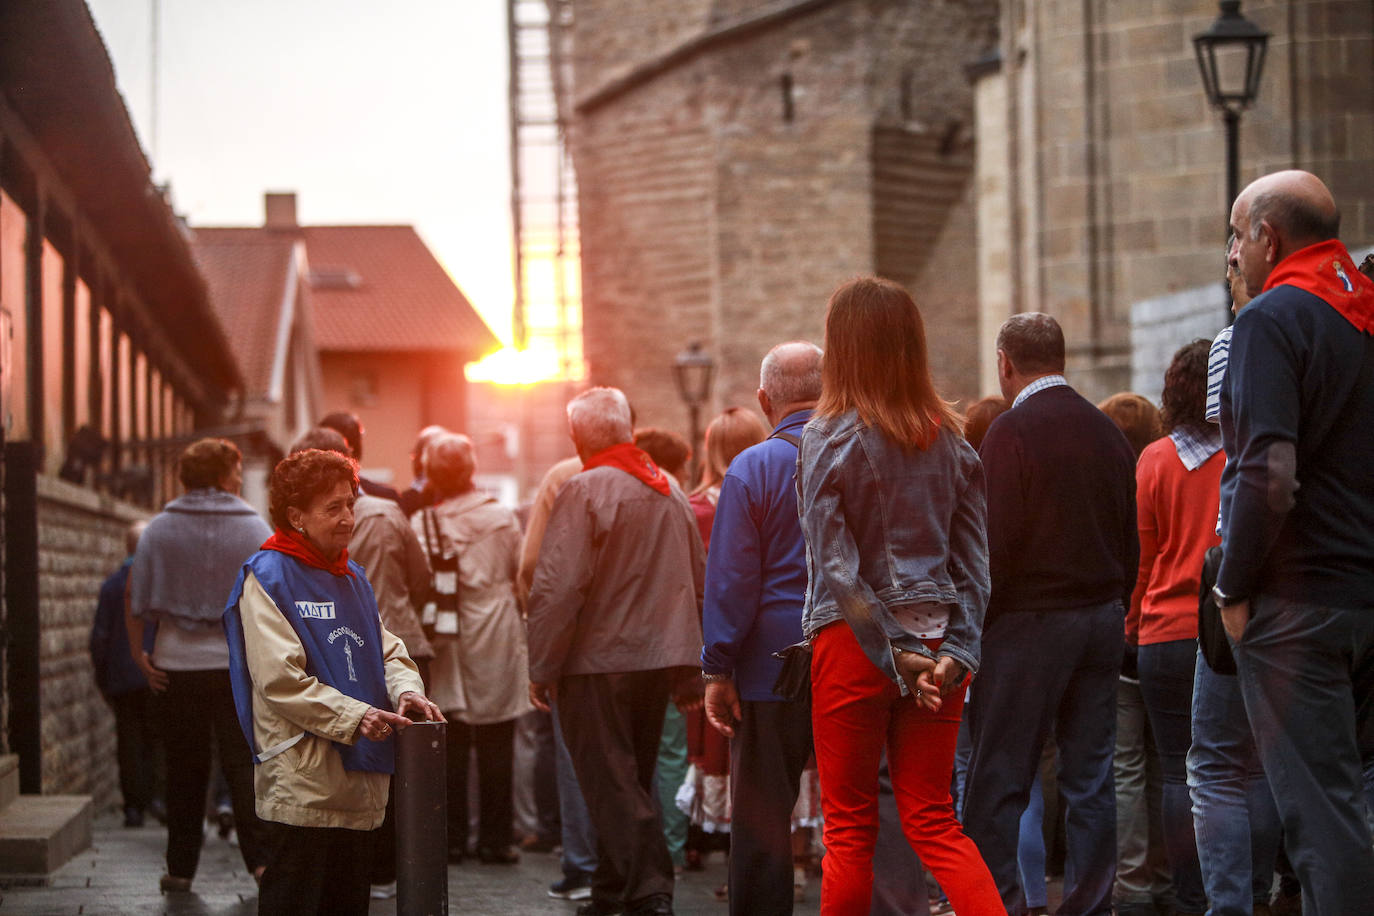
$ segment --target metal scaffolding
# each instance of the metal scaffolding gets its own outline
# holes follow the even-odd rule
[[[517,348],[554,349],[563,379],[582,378],[580,267],[576,180],[568,146],[571,63],[567,50],[571,35],[573,0],[507,0],[511,171],[515,293],[513,327]]]

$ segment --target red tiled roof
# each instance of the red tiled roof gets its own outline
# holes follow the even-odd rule
[[[192,246],[196,261],[210,288],[210,298],[244,378],[249,397],[263,397],[269,392],[279,322],[295,235],[254,228],[199,228],[194,230]]]
[[[475,360],[500,344],[412,227],[403,226],[323,226],[302,228],[310,271],[353,281],[312,285],[311,298],[316,338],[320,351],[420,351],[455,350]]]

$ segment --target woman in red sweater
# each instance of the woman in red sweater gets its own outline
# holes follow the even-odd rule
[[[1186,773],[1186,756],[1191,743],[1191,713],[1197,631],[1197,610],[1201,568],[1206,550],[1220,541],[1216,533],[1220,476],[1225,460],[1218,429],[1204,420],[1209,342],[1199,339],[1178,350],[1166,372],[1161,411],[1167,436],[1144,448],[1137,466],[1137,508],[1141,555],[1138,577],[1126,623],[1127,640],[1137,642],[1140,687],[1156,742],[1163,776],[1163,819],[1165,845],[1172,872],[1177,914],[1203,914],[1206,904],[1197,853]]]

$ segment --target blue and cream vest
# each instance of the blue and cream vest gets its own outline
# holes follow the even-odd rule
[[[305,651],[306,673],[346,695],[380,709],[392,711],[386,687],[381,647],[381,625],[375,597],[361,567],[349,560],[352,576],[339,576],[306,565],[276,550],[262,550],[250,558],[241,570],[223,616],[230,653],[230,671],[239,723],[258,763],[291,746],[299,737],[267,750],[259,749],[254,739],[252,708],[253,689],[244,647],[243,626],[239,610],[246,574],[251,571],[293,628]],[[334,742],[346,770],[394,773],[394,739],[378,742],[362,737],[353,746]]]

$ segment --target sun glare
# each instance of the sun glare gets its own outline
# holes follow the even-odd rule
[[[560,378],[560,361],[557,352],[551,349],[533,348],[521,350],[507,346],[466,367],[465,373],[468,380],[475,382],[488,382],[503,385],[530,385]]]

